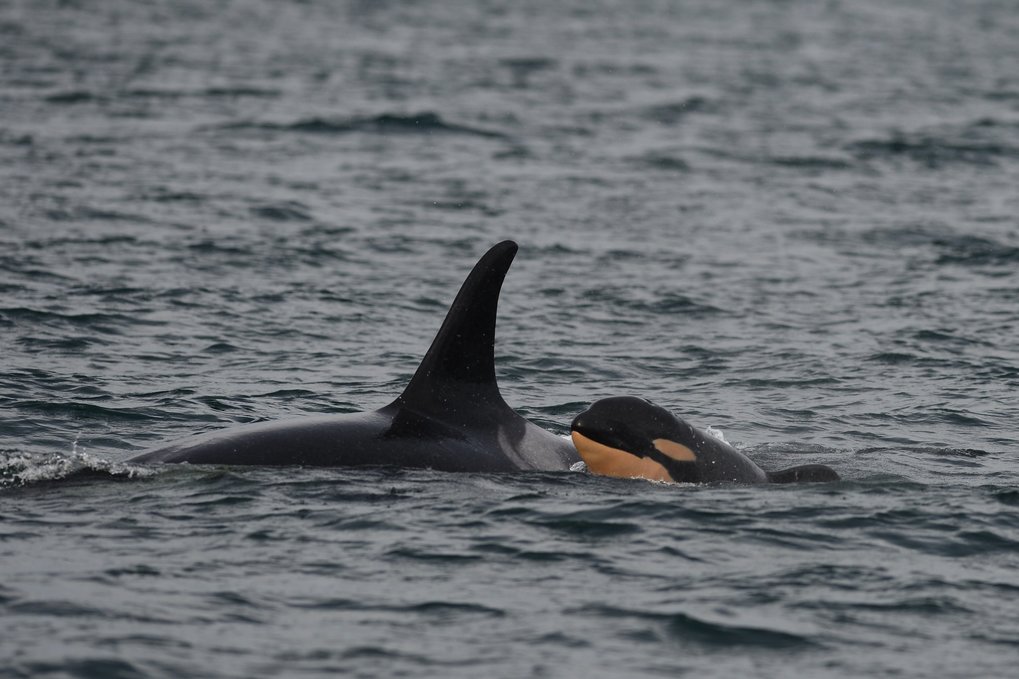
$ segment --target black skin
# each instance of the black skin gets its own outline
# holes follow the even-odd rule
[[[293,465],[338,467],[387,466],[466,472],[506,472],[520,470],[567,470],[580,458],[571,443],[523,419],[504,402],[495,379],[494,350],[497,304],[504,277],[517,251],[516,243],[506,241],[491,248],[476,265],[461,288],[427,354],[403,393],[386,407],[369,412],[321,416],[245,425],[185,439],[141,454],[129,461],[229,465]]]
[[[662,465],[676,482],[704,483],[715,482],[759,483],[778,483],[832,481],[840,479],[835,471],[825,465],[806,465],[769,473],[761,469],[757,464],[728,444],[698,429],[661,407],[641,398],[626,396],[599,400],[575,418],[571,426],[573,430],[594,441],[639,457],[647,457]],[[666,439],[688,447],[696,456],[696,461],[678,461],[657,450],[653,442],[657,439]]]

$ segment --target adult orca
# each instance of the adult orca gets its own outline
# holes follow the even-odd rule
[[[571,427],[571,437],[587,467],[592,473],[625,478],[637,478],[682,483],[734,482],[739,483],[778,483],[836,481],[839,475],[829,467],[817,464],[800,466],[774,472],[766,472],[750,459],[720,439],[694,427],[663,408],[643,399],[628,396],[600,399],[573,420]]]
[[[505,403],[497,385],[494,358],[495,330],[498,300],[503,281],[518,248],[514,242],[506,241],[493,246],[474,267],[461,288],[428,351],[403,393],[387,406],[372,412],[320,416],[244,425],[190,438],[140,454],[129,461],[226,465],[292,465],[340,467],[389,466],[459,472],[504,472],[520,470],[566,470],[580,458],[568,440],[546,431],[522,418]]]

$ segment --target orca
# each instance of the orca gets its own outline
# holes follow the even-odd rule
[[[294,465],[324,467],[390,466],[456,472],[506,472],[522,470],[567,470],[580,459],[568,439],[551,433],[524,419],[504,402],[496,380],[494,353],[497,305],[504,278],[518,249],[513,241],[505,241],[492,247],[476,264],[459,291],[427,353],[404,391],[391,404],[371,412],[304,417],[290,420],[248,424],[192,437],[148,451],[128,460],[137,463],[185,463],[209,465]]]
[[[826,465],[805,465],[774,472],[766,472],[750,459],[722,440],[689,424],[667,410],[644,399],[626,396],[599,400],[574,419],[571,425],[571,437],[588,470],[596,474],[625,478],[642,478],[658,481],[681,483],[733,482],[746,484],[838,481],[840,476]]]

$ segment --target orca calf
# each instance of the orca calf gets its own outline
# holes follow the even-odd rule
[[[740,483],[779,483],[835,481],[840,478],[835,471],[824,465],[807,465],[774,472],[766,472],[750,459],[723,441],[692,426],[663,408],[643,399],[632,397],[614,397],[597,401],[586,411],[576,417],[571,426],[571,438],[590,472],[602,475],[683,483],[735,482]]]
[[[389,466],[457,472],[504,472],[520,470],[567,470],[580,459],[570,441],[546,431],[519,416],[503,400],[496,381],[494,351],[497,304],[503,281],[518,248],[514,242],[506,241],[493,246],[475,266],[461,288],[429,350],[402,394],[393,403],[373,412],[306,417],[293,420],[249,424],[201,435],[163,446],[134,457],[129,461],[226,465]]]

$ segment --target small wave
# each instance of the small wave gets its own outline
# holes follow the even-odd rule
[[[12,676],[64,676],[88,678],[99,677],[113,679],[133,679],[146,676],[139,666],[125,660],[114,658],[80,658],[40,662],[18,663],[26,670],[24,675],[16,674]]]
[[[249,257],[253,254],[250,249],[221,241],[217,241],[212,239],[201,239],[186,246],[192,252],[204,254],[211,254],[234,255],[242,257]]]
[[[66,208],[62,207],[49,209],[45,211],[46,216],[54,221],[79,222],[87,221],[104,223],[117,222],[127,222],[134,225],[152,224],[152,220],[148,216],[138,213],[129,213],[93,207],[86,205],[78,205]],[[130,237],[117,236],[117,239],[135,240]],[[91,238],[85,242],[92,242]]]
[[[426,550],[409,547],[401,547],[389,551],[386,556],[395,558],[421,562],[456,565],[478,561],[482,559],[480,555],[451,552],[443,552],[430,549]]]
[[[92,102],[100,99],[94,93],[82,90],[70,90],[52,94],[45,97],[45,101],[52,104],[69,105]]]
[[[995,491],[992,496],[995,500],[1005,505],[1019,507],[1019,490],[1013,489]]]
[[[725,314],[725,310],[710,304],[699,302],[684,294],[671,291],[654,291],[646,296],[655,295],[649,299],[634,298],[634,291],[620,287],[604,286],[584,292],[585,300],[625,310],[630,310],[655,314],[681,314],[687,317],[698,317]]]
[[[64,313],[27,307],[9,307],[0,311],[0,319],[12,321],[26,320],[40,323],[44,322],[61,321],[77,325],[93,326],[109,323],[122,323],[134,320],[123,314],[85,313]]]
[[[695,113],[711,113],[717,110],[718,106],[705,97],[694,95],[682,100],[652,105],[642,111],[642,117],[656,122],[666,126],[676,126],[688,116]]]
[[[236,86],[231,87],[212,87],[193,93],[194,96],[209,97],[239,98],[243,97],[248,98],[273,98],[281,95],[281,91],[277,89],[267,88]]]
[[[529,57],[513,57],[503,58],[499,60],[500,64],[521,77],[525,77],[533,73],[554,69],[558,66],[558,61],[554,59],[545,57],[527,56]]]
[[[951,597],[923,596],[919,597],[891,598],[880,601],[834,601],[806,602],[795,604],[796,608],[844,612],[850,616],[866,611],[870,611],[888,614],[904,614],[913,613],[924,616],[941,615],[958,615],[974,612]]]
[[[846,170],[852,168],[852,163],[847,159],[835,157],[813,156],[773,156],[768,159],[769,163],[782,167],[804,170],[812,170],[816,171],[825,170]]]
[[[643,308],[654,313],[660,313],[667,314],[678,313],[689,316],[711,315],[724,313],[723,309],[712,305],[698,302],[686,295],[675,293],[665,293],[658,299],[648,305],[635,305],[639,308]]]
[[[879,352],[870,355],[866,360],[889,365],[899,365],[918,363],[922,359],[914,354],[902,352],[893,352]]]
[[[946,535],[943,528],[925,520],[924,516],[918,512],[913,512],[908,524],[904,519],[910,512],[883,512],[873,518],[872,525],[880,525],[884,527],[868,530],[870,537],[884,541],[899,548],[937,557],[960,558],[986,557],[1001,554],[1014,554],[1019,546],[1019,542],[1009,537],[993,530],[958,531],[953,535]]]
[[[231,353],[242,350],[238,346],[225,342],[216,342],[209,345],[200,351],[204,353],[216,354]]]
[[[56,248],[86,246],[102,246],[106,247],[121,246],[149,246],[151,242],[142,241],[132,235],[114,234],[97,234],[91,235],[57,236],[28,240],[23,244],[28,248],[35,250],[50,250]]]
[[[782,630],[712,621],[683,612],[667,613],[633,610],[607,605],[587,606],[582,612],[612,619],[634,619],[661,625],[668,635],[681,642],[699,646],[706,651],[714,648],[727,649],[734,647],[752,647],[764,650],[785,651],[810,648],[816,645],[814,641],[800,634]]]
[[[14,407],[22,410],[40,414],[50,417],[66,417],[74,419],[109,421],[145,421],[158,420],[165,415],[158,409],[144,409],[107,407],[84,401],[60,400],[51,401],[37,400],[14,401]]]
[[[474,603],[449,602],[441,601],[429,601],[406,607],[407,611],[442,619],[449,619],[457,617],[474,616],[497,617],[506,617],[506,612],[502,609]]]
[[[668,624],[669,633],[684,641],[696,643],[703,646],[729,648],[733,646],[755,647],[771,650],[789,650],[814,646],[814,642],[804,636],[776,629],[724,624],[705,620],[683,613],[672,614]]]
[[[415,114],[405,115],[385,113],[373,116],[346,118],[331,118],[315,117],[298,120],[290,123],[279,123],[246,121],[224,125],[223,129],[287,131],[312,134],[339,135],[358,133],[381,134],[442,134],[471,136],[483,138],[508,140],[509,136],[503,133],[482,128],[447,122],[438,114],[431,112],[424,112]]]
[[[917,455],[939,457],[954,457],[977,458],[988,456],[994,453],[981,449],[927,446],[917,445],[901,445],[899,446],[877,446],[862,448],[856,451],[856,455],[885,454],[892,454],[898,452],[903,452]],[[918,421],[924,422],[928,420],[922,419]]]
[[[95,103],[104,104],[119,100],[140,99],[163,99],[172,100],[188,98],[274,98],[280,96],[281,90],[252,87],[236,86],[238,87],[215,87],[193,90],[180,89],[138,88],[105,92],[97,92],[86,90],[68,90],[55,92],[44,97],[45,103],[70,106],[80,104]]]
[[[556,534],[591,540],[595,540],[639,533],[644,530],[639,521],[642,517],[639,512],[626,507],[616,507],[574,511],[561,514],[539,514],[528,517],[528,523],[539,526]],[[503,514],[505,510],[493,510],[492,515]],[[633,517],[634,521],[619,520],[621,516],[625,518]]]
[[[291,201],[261,205],[251,208],[251,212],[254,216],[277,222],[306,222],[312,220],[308,207],[298,202]]]
[[[654,152],[642,156],[636,159],[636,162],[650,169],[672,172],[686,172],[690,171],[691,167],[689,163],[680,157]]]
[[[933,244],[943,252],[937,259],[937,264],[948,265],[991,266],[1013,265],[1019,262],[1019,247],[1004,244],[989,238],[965,235],[956,237],[937,239]]]
[[[150,200],[160,203],[193,203],[197,204],[206,201],[205,197],[198,193],[185,191],[171,191],[167,189],[158,189],[149,196]]]
[[[35,138],[30,134],[17,134],[4,130],[0,130],[0,144],[15,146],[32,146],[35,142]]]
[[[932,169],[937,169],[955,163],[975,165],[994,165],[1000,157],[1019,157],[1019,149],[991,142],[984,142],[948,138],[942,135],[926,134],[911,134],[896,132],[887,138],[863,140],[851,143],[847,150],[861,160],[892,160],[904,158]]]

